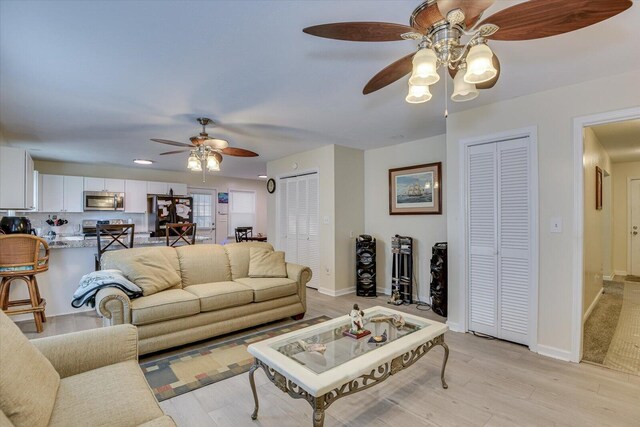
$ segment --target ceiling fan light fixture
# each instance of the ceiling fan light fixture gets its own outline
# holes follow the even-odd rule
[[[478,84],[489,81],[497,75],[497,71],[493,64],[493,53],[489,47],[484,42],[473,46],[469,51],[466,58],[467,65],[467,69],[464,75],[464,82],[472,84]]]
[[[197,171],[202,171],[202,167],[200,159],[198,157],[195,152],[191,152],[187,162],[187,167],[189,170],[199,172]]]
[[[429,86],[415,85],[409,84],[409,91],[407,97],[405,98],[406,102],[414,104],[419,103],[423,103],[428,101],[431,99],[432,95],[429,90]]]
[[[412,61],[413,67],[412,75],[409,80],[411,85],[420,86],[427,86],[435,83],[439,81],[440,77],[437,71],[438,59],[436,54],[433,49],[427,48],[421,48],[414,56]]]
[[[207,157],[206,165],[207,169],[209,172],[213,172],[220,171],[220,164],[218,160],[215,156],[212,155]]]
[[[454,88],[451,100],[455,102],[464,102],[472,100],[479,96],[479,92],[475,85],[468,83],[464,80],[465,70],[464,68],[460,68],[454,78]]]

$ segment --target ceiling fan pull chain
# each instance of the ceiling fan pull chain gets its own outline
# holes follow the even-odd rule
[[[445,119],[448,118],[448,77],[446,72],[444,72],[445,88],[445,98],[444,96],[445,102],[445,110],[444,115]]]

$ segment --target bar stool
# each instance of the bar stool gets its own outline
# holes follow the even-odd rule
[[[166,245],[172,247],[178,246],[181,244],[191,245],[195,244],[197,223],[171,223],[166,225]],[[176,238],[172,242],[171,240],[172,236]]]
[[[101,267],[100,261],[103,254],[109,250],[115,250],[123,248],[133,248],[135,231],[135,224],[96,224],[97,244],[97,252],[95,256],[95,271],[99,271]]]
[[[42,323],[46,322],[45,311],[46,300],[41,298],[37,282],[36,275],[48,270],[49,252],[49,246],[44,239],[32,235],[22,234],[13,234],[9,235],[0,235],[0,293],[0,308],[8,315],[15,315],[29,313],[33,313],[37,332],[41,333],[44,329]],[[9,300],[10,286],[14,280],[21,280],[27,283],[29,294],[29,299],[15,300]],[[15,306],[31,306],[28,308],[8,309]],[[44,249],[44,255],[41,257],[41,249]]]
[[[236,242],[248,241],[248,238],[253,236],[252,235],[253,227],[237,227],[236,226],[235,231]]]

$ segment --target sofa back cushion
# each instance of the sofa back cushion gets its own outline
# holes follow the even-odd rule
[[[250,250],[250,260],[248,274],[249,278],[283,278],[287,277],[287,273],[285,261],[285,256],[284,252],[278,251],[272,251],[265,249],[252,247]]]
[[[147,247],[127,249],[106,252],[101,258],[101,268],[106,269],[118,269],[131,281],[142,288],[144,297],[163,290],[176,287],[181,288],[180,264],[175,248],[162,246],[160,247]]]
[[[232,280],[236,280],[238,278],[248,277],[250,258],[250,248],[259,248],[273,251],[273,248],[271,244],[264,242],[242,242],[240,243],[235,243],[227,244],[223,246],[228,256],[231,269]]]
[[[178,256],[182,280],[183,287],[214,282],[223,282],[231,280],[231,271],[229,259],[222,245],[214,244],[197,244],[177,247],[176,250]]]
[[[54,405],[60,381],[60,376],[52,365],[46,358],[22,333],[9,317],[0,310],[0,409],[9,420],[16,426],[32,426],[36,427],[48,425]]]

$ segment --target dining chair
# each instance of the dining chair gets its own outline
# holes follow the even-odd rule
[[[96,224],[97,246],[97,252],[95,258],[95,270],[97,271],[101,269],[100,264],[101,255],[110,250],[126,249],[133,248],[134,242],[135,224]]]
[[[253,235],[252,234],[253,227],[237,227],[235,228],[235,232],[236,242],[248,241],[246,240]]]
[[[195,223],[171,223],[166,225],[166,245],[172,247],[179,246],[182,244],[191,245],[195,244],[197,224]]]

